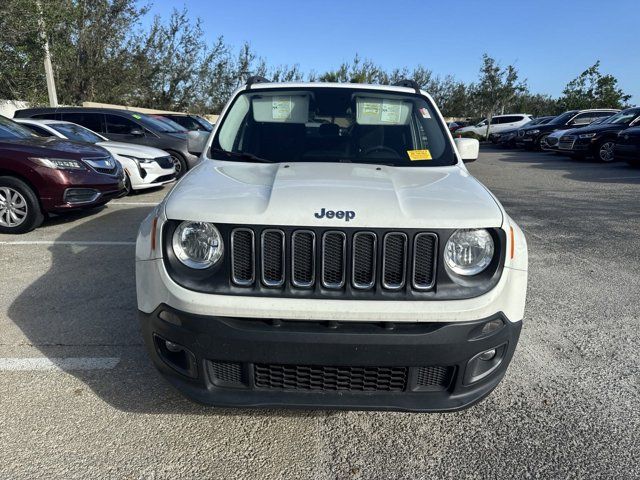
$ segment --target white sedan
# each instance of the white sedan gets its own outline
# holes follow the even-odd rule
[[[162,150],[152,147],[134,144],[110,141],[97,133],[78,124],[58,120],[36,119],[13,119],[40,136],[54,136],[71,140],[95,144],[107,149],[121,164],[126,174],[127,186],[129,190],[141,190],[159,186],[175,181],[175,168],[168,153]]]

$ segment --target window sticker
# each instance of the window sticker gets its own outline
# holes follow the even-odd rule
[[[272,102],[272,118],[275,120],[285,120],[291,117],[292,108],[292,104],[291,97],[273,97]]]
[[[432,157],[429,149],[423,149],[421,150],[408,150],[407,152],[411,161],[415,161],[432,160]]]
[[[381,122],[388,123],[399,124],[401,115],[401,103],[394,101],[383,100],[382,105]]]
[[[427,108],[426,108],[423,107],[419,109],[419,111],[422,117],[426,119],[430,119],[431,117]]]
[[[134,118],[139,120],[140,118],[141,120],[141,115],[137,114],[132,114],[131,116]]]

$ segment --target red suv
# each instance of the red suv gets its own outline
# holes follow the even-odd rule
[[[48,212],[57,213],[101,205],[126,193],[124,175],[120,164],[104,149],[97,146],[53,138],[39,138],[20,125],[0,115],[0,233],[25,233],[39,226]]]

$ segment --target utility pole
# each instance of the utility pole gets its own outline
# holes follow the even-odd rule
[[[37,1],[37,5],[39,13],[39,20],[40,34],[44,44],[44,64],[46,79],[49,101],[51,107],[57,107],[58,103],[52,64],[49,48],[48,39],[46,35],[46,31],[42,9],[40,1]]]

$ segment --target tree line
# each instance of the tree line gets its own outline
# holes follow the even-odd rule
[[[568,83],[559,98],[531,92],[515,65],[502,66],[496,59],[484,54],[476,82],[465,83],[450,75],[441,76],[421,65],[386,70],[369,59],[363,59],[356,54],[354,59],[326,72],[302,72],[298,65],[271,65],[247,43],[235,48],[219,37],[213,41],[206,41],[201,19],[193,20],[186,9],[176,10],[166,19],[155,17],[149,28],[141,28],[141,21],[148,13],[148,8],[130,0],[2,0],[0,7],[0,99],[24,100],[34,104],[46,104],[48,100],[43,63],[45,37],[49,43],[60,104],[74,105],[89,101],[200,113],[219,113],[232,91],[252,75],[261,75],[277,81],[295,81],[300,80],[392,84],[403,78],[413,79],[432,95],[445,116],[479,118],[505,112],[526,112],[537,116],[557,114],[567,109],[604,107],[623,108],[631,97],[623,92],[614,76],[601,73],[599,60]]]

